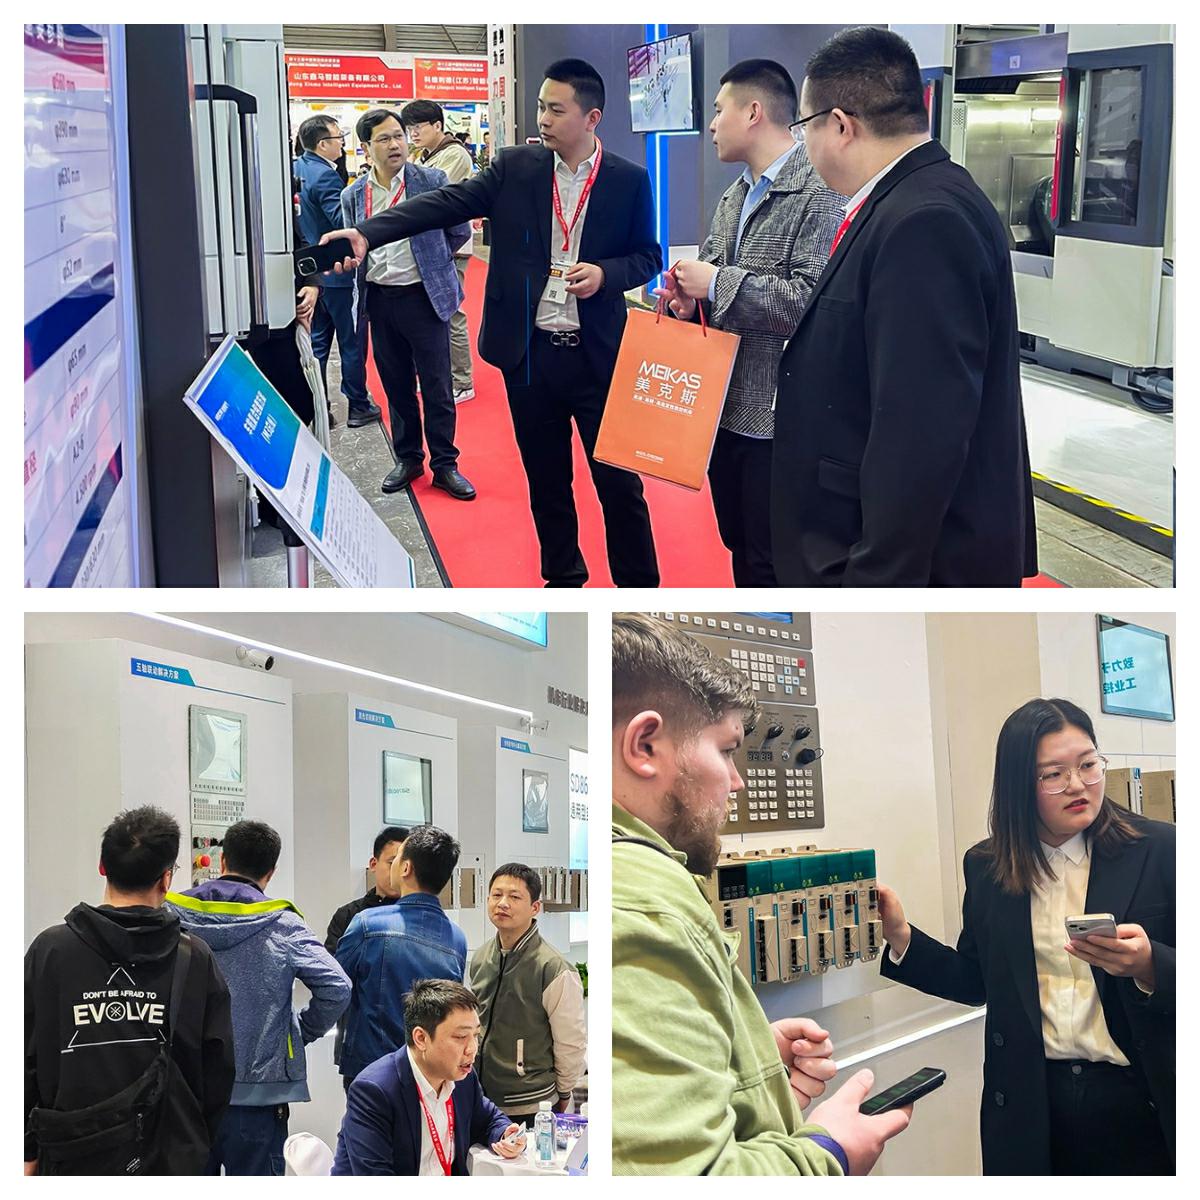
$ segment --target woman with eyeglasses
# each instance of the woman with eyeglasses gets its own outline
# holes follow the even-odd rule
[[[998,738],[987,839],[965,854],[962,932],[954,950],[909,923],[897,892],[880,884],[880,906],[887,949],[881,957],[882,975],[936,996],[972,1006],[987,1004],[981,1134],[984,1174],[1123,1175],[1173,1174],[1175,1149],[1175,829],[1122,809],[1105,796],[1105,758],[1098,751],[1091,718],[1062,698],[1028,701],[1006,719]],[[1117,937],[1068,938],[1067,918],[1111,913]]]

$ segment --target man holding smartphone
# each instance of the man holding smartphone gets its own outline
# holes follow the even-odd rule
[[[690,638],[639,613],[613,617],[613,1168],[615,1174],[854,1175],[869,1173],[887,1141],[907,1127],[911,1106],[872,1117],[858,1111],[874,1082],[870,1070],[859,1071],[805,1120],[803,1111],[835,1074],[829,1035],[803,1017],[769,1024],[749,983],[734,966],[703,887],[721,852],[717,831],[724,822],[730,792],[744,786],[731,759],[757,706],[744,678]]]

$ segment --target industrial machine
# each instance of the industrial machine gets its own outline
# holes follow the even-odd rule
[[[874,850],[824,850],[808,846],[797,850],[785,849],[759,854],[724,855],[717,868],[711,901],[721,929],[738,935],[737,966],[753,985],[792,981],[875,959],[883,946]]]
[[[824,801],[820,760],[822,754],[809,614],[775,613],[703,613],[651,612],[651,616],[683,630],[746,677],[760,703],[759,717],[733,758],[745,786],[730,795],[730,809],[722,834],[752,833],[824,828]]]
[[[1173,398],[1174,322],[1173,86],[1174,26],[1070,25],[1032,36],[988,38],[957,43],[954,54],[948,150],[989,196],[1010,236],[1023,355],[1054,369],[1078,370],[1108,378],[1155,412],[1170,408]],[[944,113],[931,113],[931,129],[944,129]]]

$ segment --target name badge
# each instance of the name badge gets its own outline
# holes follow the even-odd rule
[[[551,262],[547,283],[542,297],[547,301],[556,304],[566,304],[569,294],[566,289],[565,273],[571,264],[564,262]]]

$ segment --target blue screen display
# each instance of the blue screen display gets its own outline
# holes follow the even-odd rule
[[[540,647],[547,648],[547,614],[543,612],[518,613],[514,612],[493,612],[489,613],[463,613],[473,619]]]
[[[1099,635],[1099,675],[1102,711],[1111,714],[1166,721],[1175,720],[1168,636],[1164,633],[1101,615],[1098,619]]]
[[[789,613],[757,612],[759,613],[741,613],[738,615],[758,617],[771,620],[782,623],[789,624],[793,624],[793,614]]]

